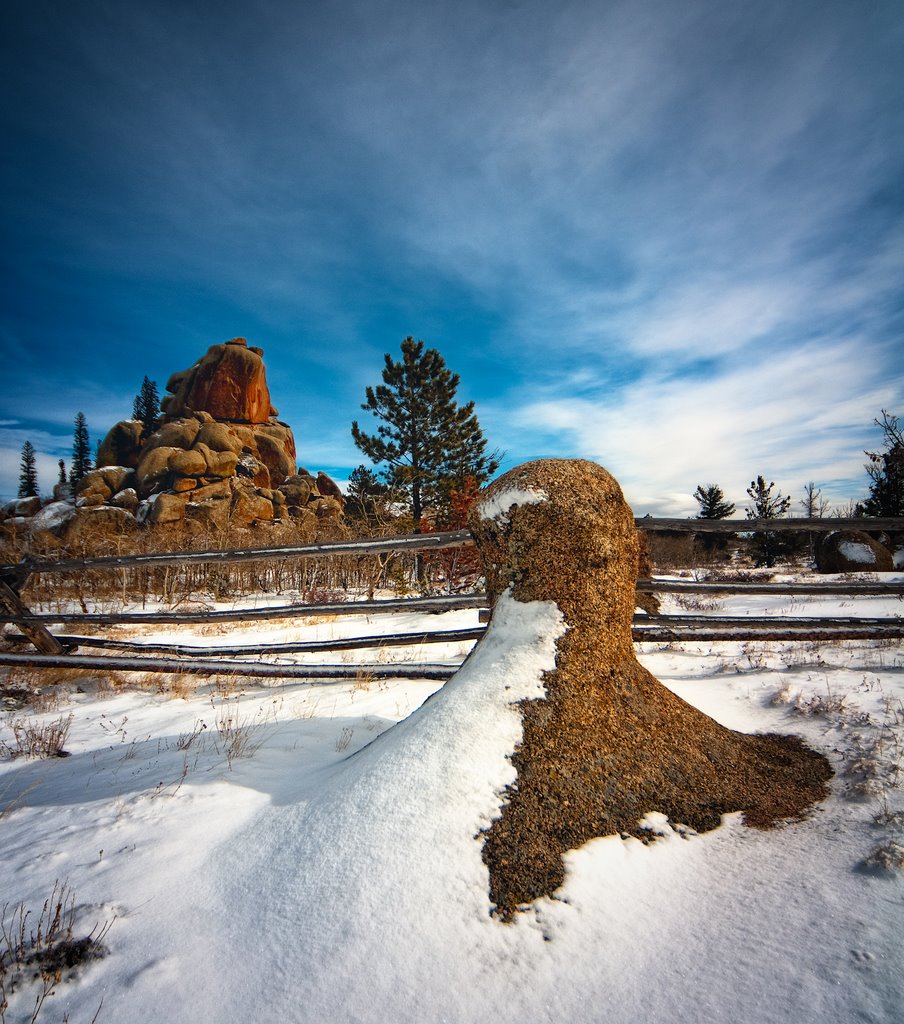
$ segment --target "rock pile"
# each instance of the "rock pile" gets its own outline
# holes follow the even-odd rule
[[[98,468],[84,476],[75,486],[73,495],[66,484],[55,490],[58,508],[49,505],[34,518],[47,520],[50,530],[71,540],[74,518],[115,521],[121,532],[141,524],[183,524],[192,532],[250,527],[291,517],[305,538],[312,538],[323,528],[339,523],[345,503],[339,488],[324,472],[315,476],[296,465],[295,440],[290,426],[278,419],[270,398],[261,348],[249,347],[242,337],[213,347],[189,369],[171,375],[162,404],[163,417],[158,429],[146,437],[141,422],[128,419],[113,426],[98,449]],[[72,515],[62,515],[68,505]]]

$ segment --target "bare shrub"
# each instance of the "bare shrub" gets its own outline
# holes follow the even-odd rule
[[[112,920],[96,925],[86,936],[75,938],[75,899],[67,882],[55,881],[51,895],[44,902],[36,920],[23,901],[13,905],[5,903],[0,911],[0,1020],[5,1022],[10,996],[21,988],[36,982],[36,995],[29,1020],[34,1024],[45,1002],[60,983],[74,976],[81,966],[105,956],[107,952],[104,941],[112,925]]]
[[[73,719],[71,712],[68,716],[63,716],[53,722],[44,724],[24,719],[12,718],[7,722],[13,736],[12,744],[0,741],[0,754],[10,758],[20,757],[35,758],[66,757],[65,744]]]
[[[888,841],[878,846],[862,861],[865,868],[884,873],[893,874],[904,870],[904,846],[894,841]]]

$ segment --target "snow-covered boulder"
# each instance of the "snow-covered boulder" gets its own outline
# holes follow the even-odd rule
[[[894,562],[892,554],[885,546],[865,532],[859,531],[839,531],[827,535],[817,543],[815,553],[816,565],[819,572],[826,573],[869,572],[888,572],[894,570]]]

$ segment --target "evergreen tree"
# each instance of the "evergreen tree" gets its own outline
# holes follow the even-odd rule
[[[791,497],[783,496],[780,491],[773,495],[774,482],[766,484],[763,476],[759,475],[746,490],[752,501],[752,507],[745,508],[747,519],[762,519],[781,518],[786,515],[791,504]],[[752,549],[756,566],[773,567],[779,556],[788,552],[791,547],[788,539],[772,531],[764,531],[753,534]]]
[[[160,417],[160,402],[156,383],[151,381],[145,374],[139,394],[134,398],[132,419],[141,421],[143,425],[143,434],[150,434],[155,429]]]
[[[703,519],[723,519],[732,516],[736,508],[735,504],[727,501],[721,488],[715,484],[698,485],[693,496],[700,505],[700,510],[696,518]]]
[[[373,526],[377,525],[383,517],[386,501],[389,494],[389,488],[379,480],[374,471],[360,464],[350,475],[347,488],[345,512],[348,517]]]
[[[871,480],[869,497],[863,502],[863,513],[868,516],[885,517],[904,517],[904,429],[899,423],[898,417],[882,410],[882,418],[874,421],[883,431],[884,450],[877,452],[865,452],[870,462],[865,466]]]
[[[59,473],[58,471],[58,484],[63,485],[67,484],[67,479],[65,462],[62,458],[58,460]]]
[[[21,455],[18,494],[19,498],[38,496],[38,486],[35,450],[31,442],[26,440],[22,446]]]
[[[374,414],[379,422],[376,434],[367,434],[353,421],[352,432],[355,443],[375,464],[386,463],[383,475],[385,482],[408,499],[416,533],[420,531],[423,512],[426,504],[446,505],[452,489],[460,489],[469,475],[482,484],[499,468],[496,453],[486,454],[486,442],[471,402],[459,407],[455,399],[460,377],[449,370],[438,350],[424,348],[424,343],[409,336],[402,343],[402,361],[396,362],[386,353],[381,386],[367,388],[363,409]]]
[[[92,469],[92,461],[89,434],[84,414],[80,412],[76,414],[75,423],[70,480],[75,485],[88,472]]]

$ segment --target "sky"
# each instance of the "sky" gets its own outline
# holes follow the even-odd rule
[[[215,344],[240,335],[264,349],[273,403],[295,432],[299,463],[342,479],[365,459],[351,441],[351,420],[373,430],[363,395],[408,334],[439,350],[460,379],[459,400],[472,400],[490,446],[503,453],[502,470],[534,457],[582,457],[602,463],[618,478],[637,515],[694,515],[696,485],[716,482],[743,510],[748,482],[760,473],[797,502],[810,480],[836,505],[867,493],[864,450],[881,446],[880,411],[904,414],[904,12],[901,2],[747,2],[460,0],[456,3],[254,0],[244,3],[28,0],[2,7],[2,251],[0,351],[7,372],[0,396],[0,497],[16,494],[22,442],[36,446],[42,492],[53,488],[58,458],[71,456],[73,419],[82,410],[94,442],[130,411],[145,374],[160,386]]]

